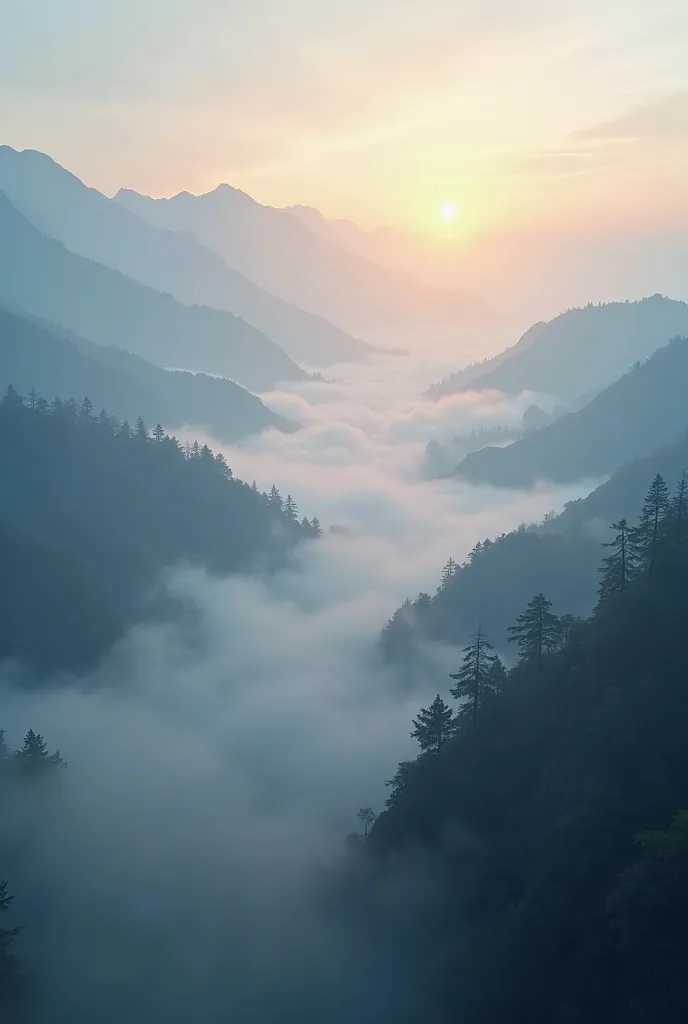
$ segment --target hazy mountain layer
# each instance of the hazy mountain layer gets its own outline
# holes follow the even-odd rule
[[[476,483],[490,483],[497,486],[528,487],[540,479],[563,483],[606,475],[630,459],[648,454],[678,438],[688,427],[688,406],[686,402],[686,383],[688,379],[688,338],[676,338],[597,396],[582,409],[564,416],[505,447],[487,447],[466,455],[455,471],[457,475]]]
[[[184,192],[172,198],[155,200],[128,190],[121,190],[115,199],[157,227],[191,230],[202,243],[219,253],[229,264],[275,294],[349,329],[380,327],[407,323],[480,322],[490,317],[486,305],[474,294],[442,290],[423,283],[401,270],[384,268],[312,232],[300,218],[286,211],[263,206],[241,191],[222,185],[212,192],[197,197]]]
[[[537,324],[526,333],[517,345],[484,364],[479,375],[463,371],[434,386],[429,393],[432,397],[473,389],[497,389],[509,394],[517,394],[526,390],[558,397],[562,401],[569,402],[608,386],[638,360],[645,359],[674,336],[688,334],[688,304],[656,295],[638,302],[621,302],[569,310],[546,324]]]
[[[78,178],[41,153],[0,147],[0,187],[15,205],[37,228],[62,242],[71,251],[115,269],[159,291],[167,292],[186,305],[202,305],[227,311],[241,317],[263,332],[297,361],[326,366],[334,362],[355,360],[364,357],[371,347],[324,320],[268,293],[227,264],[217,253],[203,246],[191,233],[156,229],[121,204],[84,185]]]
[[[0,303],[15,305],[104,345],[111,345],[131,351],[162,366],[204,371],[232,378],[252,390],[270,390],[282,380],[304,380],[305,374],[279,347],[245,321],[226,312],[199,306],[189,307],[114,270],[70,252],[61,243],[43,234],[21,215],[4,194],[0,192]]]
[[[159,422],[166,426],[181,425],[196,426],[226,443],[267,428],[294,429],[295,425],[268,410],[260,400],[230,380],[180,371],[167,371],[123,350],[102,347],[76,336],[68,337],[61,330],[43,322],[34,322],[11,311],[0,309],[0,390],[12,384],[20,393],[27,394],[33,388],[48,399],[88,396],[97,411],[104,407],[119,417],[134,422],[140,415],[152,426]]]

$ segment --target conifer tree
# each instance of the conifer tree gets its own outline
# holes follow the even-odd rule
[[[14,765],[21,776],[27,778],[40,778],[51,775],[55,775],[67,765],[62,758],[59,752],[49,753],[46,742],[42,736],[29,729],[24,738],[22,747],[15,752],[13,759]]]
[[[28,393],[28,406],[32,412],[36,409],[38,400],[40,396],[33,386]]]
[[[311,522],[311,529],[314,537],[318,538],[322,536],[322,528],[318,518],[314,516]]]
[[[93,404],[86,394],[83,399],[79,408],[79,415],[81,419],[87,421],[91,419],[93,415]]]
[[[158,422],[153,429],[152,434],[153,439],[157,444],[161,443],[165,436],[165,432],[161,424]]]
[[[534,663],[539,672],[542,667],[543,655],[556,649],[558,643],[560,627],[558,617],[551,612],[551,603],[540,592],[531,601],[524,612],[518,617],[516,625],[508,627],[510,641],[518,644],[521,663]]]
[[[268,504],[273,507],[279,509],[279,511],[283,511],[284,507],[283,500],[275,484],[273,484],[268,496]]]
[[[284,511],[288,519],[289,519],[294,523],[298,523],[298,508],[291,495],[289,493],[284,503]]]
[[[450,557],[443,567],[441,574],[440,583],[438,589],[438,593],[444,590],[455,574],[458,567],[454,559]]]
[[[470,712],[473,726],[475,725],[478,712],[487,683],[489,670],[496,658],[489,653],[493,649],[480,624],[478,629],[471,638],[470,642],[463,650],[464,656],[462,665],[457,674],[450,674],[450,678],[456,681],[456,686],[450,689],[451,695],[456,699],[468,698],[467,702],[461,708],[459,714]]]
[[[508,681],[508,673],[506,667],[499,656],[495,656],[488,670],[486,678],[486,686],[488,691],[498,695],[502,693]]]
[[[631,531],[631,542],[638,567],[641,571],[648,571],[651,577],[655,564],[659,544],[665,532],[670,511],[670,503],[668,487],[661,475],[657,473],[645,498],[638,525]]]
[[[670,544],[677,555],[682,556],[688,549],[688,474],[684,471],[678,483],[674,494],[670,502],[669,517],[667,526],[668,538]]]
[[[636,570],[634,553],[630,539],[631,530],[626,519],[620,519],[617,523],[613,523],[610,528],[617,531],[613,541],[606,543],[602,546],[611,549],[611,554],[603,559],[603,563],[599,570],[601,577],[598,589],[599,604],[614,594],[623,592],[635,576]]]
[[[363,838],[367,840],[370,827],[374,824],[376,817],[371,806],[362,808],[358,811],[357,816],[358,821],[364,833]]]
[[[413,720],[414,729],[410,734],[412,738],[417,739],[422,751],[430,751],[440,755],[444,744],[454,730],[454,723],[452,710],[445,703],[438,693],[429,708],[421,708],[417,718]]]

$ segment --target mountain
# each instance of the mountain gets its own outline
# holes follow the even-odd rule
[[[444,290],[422,283],[405,271],[382,267],[316,234],[298,217],[287,211],[263,206],[241,191],[224,184],[200,197],[183,192],[170,199],[153,199],[129,190],[120,190],[115,199],[154,226],[191,231],[201,243],[219,253],[227,263],[276,295],[351,330],[414,323],[421,324],[483,322],[491,317],[484,303],[474,294]]]
[[[262,391],[274,388],[282,380],[305,380],[305,373],[275,344],[243,320],[228,313],[199,306],[188,307],[109,268],[68,251],[63,244],[39,232],[16,209],[0,191],[0,304],[17,306],[101,344],[126,349],[162,366],[209,372],[232,378],[252,390]]]
[[[486,447],[466,455],[455,471],[455,475],[475,483],[489,483],[496,486],[527,487],[540,480],[564,483],[606,475],[634,457],[646,455],[678,438],[688,427],[688,408],[686,404],[686,383],[688,379],[688,338],[676,338],[599,394],[586,406],[524,436],[505,447]]]
[[[471,384],[487,372],[492,372],[513,356],[520,355],[528,349],[548,325],[540,321],[530,327],[520,338],[516,344],[489,358],[471,364],[432,385],[423,393],[434,399],[439,399],[446,395],[454,394],[467,389]]]
[[[304,521],[300,525],[276,502],[234,477],[223,458],[196,444],[185,450],[175,439],[156,432],[151,436],[140,422],[134,429],[105,413],[95,416],[91,408],[72,400],[47,402],[23,397],[10,388],[0,403],[0,523],[78,562],[86,575],[97,582],[124,625],[138,621],[150,606],[155,610],[165,598],[161,573],[178,564],[193,564],[222,573],[249,571],[258,565],[264,571],[284,562],[291,547],[316,532]],[[27,621],[22,626],[22,635],[30,628]]]
[[[84,185],[79,179],[45,155],[34,151],[18,152],[6,146],[0,148],[0,188],[31,223],[47,235],[61,241],[68,250],[112,268],[156,290],[167,293],[186,305],[199,305],[230,311],[260,330],[298,362],[326,366],[336,362],[358,360],[373,351],[372,347],[318,316],[308,313],[260,288],[236,270],[229,267],[217,253],[205,247],[189,232],[155,228],[119,203]]]
[[[537,324],[512,348],[483,364],[481,373],[464,376],[460,373],[434,386],[428,394],[434,398],[468,389],[496,389],[512,395],[528,391],[554,396],[568,403],[608,386],[637,361],[647,358],[671,337],[688,334],[688,304],[657,295],[635,302],[620,302],[569,310],[546,324]]]
[[[507,626],[512,625],[534,593],[545,592],[559,613],[589,615],[596,600],[597,572],[603,550],[600,544],[612,537],[607,526],[640,506],[651,479],[659,471],[672,487],[688,467],[688,432],[680,441],[623,465],[605,482],[583,499],[569,503],[563,512],[536,526],[525,527],[478,543],[433,597],[420,595],[397,610],[381,633],[381,653],[411,672],[417,672],[425,641],[464,645],[479,622],[500,652],[507,652]]]
[[[230,442],[271,427],[282,430],[295,429],[296,425],[273,413],[257,398],[228,379],[179,371],[167,371],[123,350],[103,347],[40,321],[0,308],[0,391],[12,384],[20,393],[27,394],[32,388],[50,400],[54,397],[88,396],[96,409],[106,408],[119,417],[134,422],[140,415],[152,426],[159,422],[166,426],[190,426],[200,429],[221,441]]]

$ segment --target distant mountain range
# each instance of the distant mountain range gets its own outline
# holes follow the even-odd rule
[[[39,232],[0,191],[0,304],[17,306],[100,344],[126,349],[161,366],[203,371],[229,377],[250,389],[261,391],[273,389],[280,381],[305,379],[305,372],[266,336],[243,320],[227,312],[200,306],[187,306],[112,269],[70,252],[62,243]]]
[[[11,385],[24,396],[33,388],[47,400],[89,397],[97,413],[102,408],[132,424],[141,415],[151,428],[159,421],[165,428],[185,426],[201,429],[220,441],[230,442],[271,427],[282,430],[296,429],[296,425],[273,413],[257,398],[230,380],[178,371],[167,371],[125,351],[104,347],[13,311],[0,308],[0,391]]]
[[[4,145],[0,149],[0,188],[21,213],[38,229],[61,242],[71,251],[117,270],[188,305],[199,305],[225,310],[250,322],[297,361],[325,367],[335,362],[359,360],[374,350],[370,346],[323,319],[274,296],[228,265],[217,253],[201,244],[191,232],[155,228],[128,210],[123,202],[116,202],[89,187],[46,155],[33,151],[18,152]]]
[[[677,440],[688,428],[688,404],[686,400],[686,387],[688,383],[688,338],[676,338],[599,394],[580,410],[563,416],[504,447],[487,447],[466,455],[456,470],[456,475],[475,483],[489,483],[497,486],[528,487],[540,479],[563,483],[607,475],[629,460],[646,455]]]
[[[517,394],[527,391],[553,396],[567,404],[593,394],[613,383],[636,361],[645,359],[671,338],[688,333],[688,304],[656,295],[637,302],[620,302],[569,310],[547,323],[537,323],[511,348],[484,363],[469,367],[434,385],[426,394],[434,399],[471,389],[496,389],[508,394]]]
[[[200,197],[183,192],[170,199],[154,199],[123,188],[114,199],[158,228],[191,231],[201,243],[219,253],[229,264],[273,294],[351,330],[399,325],[454,322],[458,324],[481,323],[492,316],[486,304],[473,293],[446,290],[423,283],[405,271],[382,266],[337,243],[336,239],[315,232],[294,212],[263,206],[241,191],[224,184]]]

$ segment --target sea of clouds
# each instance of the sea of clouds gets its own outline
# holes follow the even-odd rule
[[[267,405],[303,424],[295,434],[268,431],[238,447],[222,447],[236,476],[293,495],[302,514],[318,517],[326,530],[321,540],[303,543],[285,568],[274,574],[217,578],[195,567],[169,568],[169,586],[197,607],[200,625],[192,640],[172,622],[136,627],[87,679],[60,679],[39,693],[14,687],[9,672],[2,689],[2,726],[15,746],[30,725],[69,761],[59,801],[39,816],[20,816],[12,839],[18,855],[4,869],[16,891],[15,916],[26,925],[20,941],[37,979],[38,997],[54,1022],[234,1021],[245,1024],[291,1021],[365,1021],[379,1016],[386,994],[384,958],[324,909],[313,880],[337,864],[359,807],[370,804],[379,812],[398,761],[414,754],[409,729],[417,708],[446,686],[446,658],[440,656],[408,691],[375,656],[377,633],[405,596],[433,590],[448,556],[461,560],[476,541],[535,519],[581,493],[581,489],[540,487],[528,492],[498,491],[450,480],[423,482],[418,471],[425,444],[474,428],[517,421],[533,398],[471,393],[430,404],[418,394],[441,368],[415,358],[382,357],[362,366],[336,368],[333,382],[311,381],[262,396]],[[346,999],[356,988],[366,994],[365,1008]],[[204,439],[196,430],[180,428],[176,436]]]

